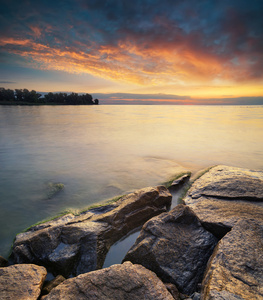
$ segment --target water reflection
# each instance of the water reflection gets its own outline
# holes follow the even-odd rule
[[[120,264],[131,247],[135,242],[140,232],[140,228],[137,228],[137,229],[133,231],[126,236],[121,239],[113,245],[111,247],[107,255],[104,263],[103,268],[106,268],[114,264]]]

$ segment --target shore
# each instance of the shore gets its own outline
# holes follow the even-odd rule
[[[76,298],[81,293],[91,296],[88,282],[99,280],[94,291],[98,298],[93,299],[105,299],[98,295],[107,295],[108,299],[117,299],[110,296],[113,290],[124,299],[139,299],[137,283],[142,288],[145,295],[151,295],[152,299],[212,299],[228,299],[233,296],[242,299],[259,299],[262,295],[263,277],[262,239],[263,229],[263,172],[224,166],[216,166],[209,169],[193,181],[187,174],[174,181],[167,187],[163,186],[138,190],[104,206],[90,209],[78,215],[69,214],[32,227],[26,232],[18,235],[15,240],[8,266],[1,268],[0,277],[1,286],[0,295],[8,291],[7,280],[11,280],[12,274],[29,263],[39,272],[41,279],[37,288],[43,299],[66,299],[70,295]],[[102,269],[104,260],[111,246],[137,228],[143,225],[140,235],[125,256],[122,263]],[[170,210],[172,198],[171,192],[180,188],[182,192],[182,203]],[[159,290],[147,284],[146,278],[158,282]],[[58,286],[52,290],[44,293],[45,287],[58,281]],[[51,282],[45,282],[47,271],[55,277]],[[104,274],[108,274],[105,278],[109,283],[105,289]],[[134,283],[133,293],[126,293]],[[136,274],[145,274],[139,280]],[[78,281],[78,289],[73,288]],[[115,286],[121,277],[121,283]],[[243,269],[247,264],[251,267]],[[129,282],[124,281],[129,277]]]

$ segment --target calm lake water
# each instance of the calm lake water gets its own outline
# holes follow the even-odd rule
[[[34,223],[68,209],[82,209],[90,205],[135,189],[159,184],[167,180],[173,175],[184,170],[196,171],[215,164],[224,164],[255,169],[263,169],[263,106],[127,106],[0,106],[0,255],[6,257],[16,234]],[[64,183],[64,188],[56,194],[51,186],[57,183]]]

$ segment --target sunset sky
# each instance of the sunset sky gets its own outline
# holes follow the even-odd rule
[[[124,103],[145,104],[161,103],[169,104],[263,104],[263,0],[257,0],[179,0],[74,0],[0,0],[0,87],[33,89],[39,92],[68,92],[89,93],[100,99],[102,103],[126,104]]]

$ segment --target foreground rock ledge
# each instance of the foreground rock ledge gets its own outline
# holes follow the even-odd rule
[[[4,268],[0,268],[0,299],[3,300],[17,299],[22,300],[34,299],[38,299],[43,284],[47,274],[47,270],[43,267],[30,264],[22,264],[20,265],[14,265]]]
[[[141,299],[150,300],[175,300],[162,282],[154,273],[139,265],[134,265],[129,262],[127,262],[121,265],[114,265],[108,268],[83,274],[71,279],[68,279],[51,291],[45,298],[45,300],[56,300],[61,299],[65,300],[70,299],[89,299],[112,300],[143,300]]]
[[[65,277],[74,276],[101,268],[103,264],[105,257],[111,245],[132,230],[142,225],[150,218],[166,211],[171,204],[172,197],[168,190],[163,186],[142,189],[123,197],[113,204],[87,211],[78,216],[70,214],[46,223],[33,227],[27,232],[19,234],[15,240],[11,257],[15,263],[33,263],[45,266],[51,272],[56,276],[60,274]]]
[[[251,218],[263,222],[263,172],[219,165],[211,169],[201,177],[195,181],[191,188],[184,199],[185,204],[191,207],[197,215],[205,227],[216,235],[221,239],[240,219],[249,219]]]
[[[233,228],[218,244],[212,256],[208,265],[205,277],[202,284],[203,287],[201,297],[202,300],[211,299],[250,299],[258,300],[263,299],[263,226],[252,220],[243,220],[237,223]]]
[[[130,261],[134,263],[140,264],[153,271],[166,283],[171,283],[175,284],[180,292],[190,295],[197,289],[197,284],[201,283],[208,259],[209,259],[218,240],[215,236],[203,228],[199,220],[192,210],[187,206],[183,205],[179,205],[168,213],[164,213],[148,221],[143,227],[140,234],[135,243],[124,258],[124,261]]]

